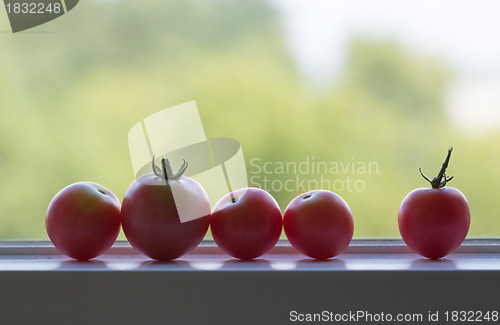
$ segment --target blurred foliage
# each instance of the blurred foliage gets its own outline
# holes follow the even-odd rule
[[[52,197],[64,186],[82,180],[90,180],[108,187],[121,199],[134,178],[128,152],[127,133],[130,127],[144,117],[169,106],[196,99],[208,137],[233,137],[241,142],[249,172],[256,171],[249,162],[256,158],[272,162],[300,162],[313,158],[317,162],[374,162],[378,164],[378,173],[364,174],[350,172],[327,176],[332,180],[359,179],[366,185],[363,191],[338,191],[351,207],[355,220],[355,237],[399,237],[396,218],[400,202],[410,190],[427,185],[418,173],[418,166],[431,178],[438,170],[450,144],[456,146],[448,173],[456,176],[451,185],[459,188],[469,199],[472,215],[471,237],[498,236],[500,222],[496,218],[500,208],[497,166],[500,158],[495,142],[500,134],[489,134],[480,138],[467,138],[446,121],[443,110],[443,92],[453,73],[440,59],[415,54],[391,40],[366,40],[363,35],[353,36],[345,66],[337,82],[326,88],[309,84],[300,73],[287,51],[278,14],[263,1],[197,0],[148,1],[144,2],[127,0],[99,2],[83,1],[70,13],[31,32],[0,35],[0,239],[47,239],[44,224],[45,211]],[[301,193],[269,190],[283,209],[291,199]],[[9,30],[6,16],[0,12],[0,30]],[[286,180],[296,175],[266,175],[273,180]],[[319,179],[319,174],[301,175],[307,179]]]

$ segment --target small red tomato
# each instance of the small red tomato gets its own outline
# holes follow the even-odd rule
[[[47,212],[45,221],[47,233],[54,246],[65,255],[80,260],[88,260],[100,255],[110,248],[117,238],[120,228],[120,203],[117,197],[110,191],[101,185],[90,182],[79,182],[66,187],[56,194],[50,203]]]
[[[305,255],[317,259],[327,259],[335,256],[341,253],[349,244],[353,236],[354,226],[352,214],[346,202],[338,195],[330,191],[322,190],[317,190],[299,195],[290,202],[285,211],[284,216],[284,230],[286,235],[292,246]]]
[[[264,254],[274,247],[279,239],[282,231],[282,216],[278,203],[270,194],[263,190],[256,188],[247,188],[238,190],[224,196],[215,206],[212,212],[210,223],[213,239],[220,248],[229,255],[241,259],[247,260],[254,259]]]
[[[173,173],[168,159],[162,158],[162,171],[155,165],[153,157],[153,172],[141,176],[134,180],[126,192],[122,205],[122,226],[126,237],[132,246],[145,255],[153,259],[164,261],[176,259],[198,246],[205,236],[209,226],[210,214],[210,205],[208,195],[200,184],[192,178],[182,176],[187,167],[186,161],[177,172]]]
[[[452,149],[451,147],[438,175],[432,181],[421,175],[432,184],[432,188],[420,188],[412,191],[402,200],[398,215],[398,224],[401,235],[406,244],[415,252],[425,257],[435,259],[443,257],[449,254],[459,247],[466,237],[470,226],[470,212],[468,203],[464,195],[458,189],[443,186],[453,178],[444,175],[451,156]]]

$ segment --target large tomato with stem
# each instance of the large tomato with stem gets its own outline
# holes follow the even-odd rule
[[[468,202],[464,195],[457,189],[444,186],[454,177],[447,177],[446,172],[453,148],[450,148],[446,158],[437,176],[430,180],[420,171],[421,175],[431,184],[431,188],[420,188],[412,191],[402,200],[398,215],[399,230],[404,241],[413,251],[425,257],[435,259],[443,257],[449,254],[459,247],[466,237],[470,226],[470,212]]]
[[[148,257],[158,260],[170,260],[178,258],[196,247],[203,239],[209,227],[210,215],[210,207],[208,195],[200,184],[192,178],[183,175],[188,165],[186,160],[175,174],[168,159],[164,158],[161,161],[162,168],[156,167],[153,156],[152,166],[153,172],[141,176],[134,180],[126,192],[122,205],[122,226],[126,237],[133,247]]]

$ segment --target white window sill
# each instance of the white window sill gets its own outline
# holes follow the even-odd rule
[[[79,262],[63,256],[49,242],[0,242],[0,324],[7,324],[231,324],[279,324],[312,323],[291,321],[290,312],[317,313],[328,312],[346,314],[361,311],[374,314],[414,313],[423,315],[423,321],[414,323],[430,324],[427,319],[429,313],[440,312],[439,324],[444,323],[444,315],[454,311],[477,312],[500,312],[500,239],[466,240],[456,252],[441,260],[427,260],[413,253],[399,240],[355,240],[343,255],[327,261],[316,261],[299,254],[286,242],[280,242],[272,251],[255,261],[239,261],[225,255],[212,243],[204,243],[191,253],[173,262],[155,262],[139,254],[125,242],[116,243],[107,253],[97,259],[86,262]],[[373,320],[355,322],[339,322],[351,324],[374,324]],[[395,322],[375,322],[379,324],[395,324]],[[494,321],[482,323],[499,324]]]
[[[122,270],[133,271],[238,271],[369,271],[389,270],[393,271],[422,270],[450,271],[455,270],[500,270],[500,239],[468,239],[452,254],[441,260],[429,260],[411,252],[402,240],[354,240],[344,253],[333,259],[322,261],[313,260],[299,253],[286,241],[280,241],[276,247],[260,258],[253,261],[242,261],[232,258],[225,254],[212,242],[204,242],[192,252],[172,262],[160,262],[154,261],[138,253],[126,242],[117,242],[106,254],[87,262],[77,261],[61,255],[50,242],[0,242],[0,271],[118,271]]]

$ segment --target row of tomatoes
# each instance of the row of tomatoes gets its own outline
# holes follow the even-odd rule
[[[283,215],[275,199],[266,191],[256,188],[241,189],[225,195],[210,212],[209,198],[201,185],[191,178],[182,175],[187,167],[187,162],[174,174],[167,159],[162,159],[161,169],[155,165],[153,160],[153,172],[139,177],[130,185],[121,204],[111,191],[95,183],[83,182],[72,184],[60,191],[52,200],[46,213],[46,230],[52,242],[62,253],[75,259],[86,260],[100,255],[110,248],[117,238],[121,226],[127,239],[133,247],[148,257],[158,260],[170,260],[178,258],[198,246],[210,228],[215,242],[226,253],[239,259],[253,259],[263,255],[277,244],[283,229],[291,245],[306,256],[319,259],[327,259],[339,254],[350,244],[354,229],[353,217],[348,205],[338,194],[324,190],[316,190],[299,195],[288,204]],[[431,258],[439,258],[447,255],[459,246],[466,237],[470,223],[470,214],[467,201],[461,192],[456,189],[444,186],[449,179],[444,173],[451,154],[451,148],[443,167],[444,180],[440,175],[431,180],[432,188],[414,190],[406,196],[401,205],[398,218],[400,232],[407,245],[420,255]]]

